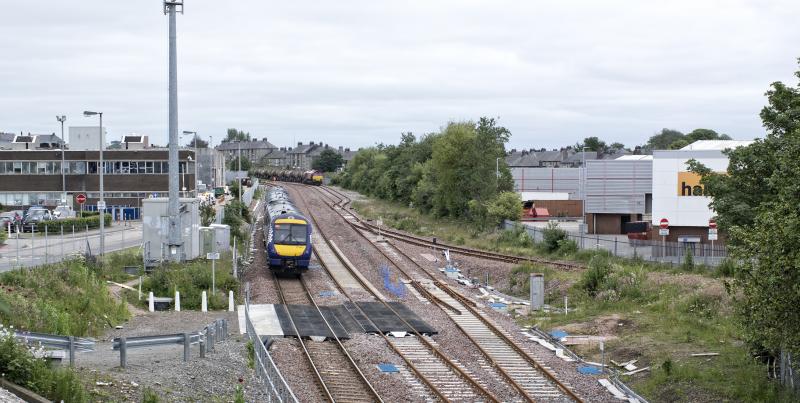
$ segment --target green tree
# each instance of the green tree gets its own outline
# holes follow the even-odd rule
[[[334,172],[343,165],[344,161],[342,155],[332,149],[325,149],[313,160],[312,164],[312,168],[324,172]]]
[[[504,220],[509,220],[516,221],[520,219],[523,210],[522,201],[519,195],[515,192],[510,192],[506,191],[498,194],[495,198],[486,203],[487,222],[497,226],[502,224]]]
[[[579,143],[575,145],[576,151],[580,152],[584,150],[584,147],[590,151],[601,152],[606,152],[609,148],[606,143],[595,136],[584,138],[583,143]]]
[[[252,167],[251,161],[246,157],[242,157],[241,162],[241,171],[250,171]],[[239,160],[237,156],[228,162],[228,169],[234,171],[239,169]]]
[[[800,247],[800,215],[797,208],[800,203],[800,130],[800,89],[776,81],[767,92],[768,104],[762,110],[760,115],[768,134],[748,146],[725,151],[730,159],[726,174],[716,173],[695,161],[689,161],[690,170],[701,175],[706,192],[712,199],[710,206],[716,213],[719,227],[727,232],[729,252],[739,263],[732,285],[732,294],[738,299],[737,310],[747,336],[756,347],[763,347],[774,352],[784,349],[800,355],[800,317],[796,308],[800,305]]]
[[[201,222],[202,226],[208,226],[213,223],[216,215],[216,211],[211,204],[203,204],[200,208],[200,212]]]
[[[250,133],[235,129],[236,128],[228,128],[225,139],[223,141],[227,142],[238,141],[251,141]]]
[[[646,147],[651,150],[662,150],[669,149],[670,145],[674,142],[678,140],[682,140],[684,138],[684,134],[678,130],[663,128],[661,132],[656,134],[649,138]]]
[[[197,144],[195,147],[195,136],[193,136],[187,145],[187,147],[196,148],[208,148],[209,144],[208,142],[198,137],[196,138],[197,142]]]

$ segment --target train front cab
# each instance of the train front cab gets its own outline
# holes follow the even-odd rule
[[[300,274],[308,269],[311,258],[312,251],[311,240],[311,229],[306,220],[297,218],[276,218],[273,223],[273,234],[268,253],[270,270],[278,273],[293,274]]]

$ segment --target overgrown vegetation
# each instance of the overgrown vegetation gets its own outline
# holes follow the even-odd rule
[[[119,303],[108,292],[103,277],[107,274],[96,271],[96,266],[88,264],[82,259],[73,259],[61,263],[42,266],[31,269],[14,270],[0,274],[0,287],[4,292],[0,294],[0,298],[8,307],[8,312],[0,311],[0,323],[14,326],[19,329],[73,336],[95,336],[127,319],[129,315],[125,301]]]
[[[212,294],[212,267],[211,262],[204,259],[179,264],[169,263],[157,268],[147,277],[143,281],[142,289],[143,293],[153,292],[156,297],[173,297],[176,290],[181,294],[181,308],[200,310],[201,306],[201,295],[204,290],[208,294],[208,309],[228,309],[228,290],[238,291],[238,282],[231,274],[231,254],[222,254],[220,259],[216,261],[215,274],[217,294]],[[147,302],[143,299],[139,304],[146,306]],[[138,293],[130,291],[127,294],[132,296]],[[129,300],[138,300],[136,297]]]
[[[479,227],[496,226],[504,219],[517,219],[521,213],[521,201],[513,191],[513,183],[510,172],[505,163],[505,143],[509,140],[510,132],[505,128],[497,125],[496,119],[482,118],[477,122],[451,122],[438,133],[431,133],[423,136],[418,140],[412,133],[404,133],[399,145],[381,145],[359,151],[342,174],[335,177],[336,182],[347,188],[353,189],[369,195],[410,205],[439,217],[448,217],[465,220]]]
[[[800,250],[797,246],[800,241],[800,216],[797,211],[800,200],[800,161],[797,157],[800,152],[800,85],[791,86],[775,81],[767,93],[768,105],[763,108],[760,115],[768,134],[748,146],[727,150],[729,164],[725,173],[718,173],[695,161],[688,162],[692,171],[701,175],[705,194],[712,197],[711,207],[716,211],[718,226],[728,234],[727,246],[730,256],[741,264],[736,267],[732,290],[738,298],[736,311],[754,351],[767,350],[776,355],[781,350],[800,356],[800,317],[797,313],[800,297],[797,286],[800,282]],[[800,79],[800,70],[794,75]]]
[[[213,223],[216,217],[216,211],[213,205],[209,204],[202,204],[199,211],[201,220],[201,225],[206,227]]]
[[[237,199],[232,199],[229,203],[224,206],[224,215],[222,221],[222,223],[230,226],[231,242],[235,236],[240,242],[248,235],[243,228],[245,224],[250,223],[251,219],[249,208],[242,202]]]
[[[45,358],[36,358],[41,355],[42,349],[32,349],[17,341],[12,334],[13,329],[9,329],[0,324],[0,374],[9,381],[29,389],[36,393],[55,401],[75,402],[79,403],[88,401],[88,396],[77,375],[73,370],[69,369],[52,368]]]
[[[46,230],[52,234],[59,233],[63,227],[63,229],[65,234],[72,231],[73,227],[76,232],[85,231],[83,230],[90,229],[99,228],[100,222],[99,217],[99,213],[93,212],[95,214],[85,214],[91,212],[84,212],[84,217],[69,218],[61,220],[46,221],[38,224],[36,228],[38,232],[43,232]],[[112,216],[109,214],[104,214],[106,227],[111,225]]]

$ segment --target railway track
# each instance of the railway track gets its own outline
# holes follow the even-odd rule
[[[505,330],[495,325],[479,312],[472,302],[445,284],[437,280],[436,276],[420,265],[400,248],[388,242],[397,254],[417,268],[417,272],[421,273],[428,279],[423,283],[417,280],[397,263],[394,258],[369,240],[363,232],[373,232],[369,228],[356,224],[349,214],[345,214],[340,203],[328,206],[351,226],[411,281],[412,285],[430,300],[440,306],[448,316],[464,334],[481,352],[502,375],[504,379],[529,401],[583,401],[568,385],[558,380],[549,368],[542,365],[515,343]]]
[[[453,253],[479,258],[510,263],[515,263],[527,262],[547,265],[569,270],[581,270],[585,268],[583,265],[573,263],[556,261],[538,258],[512,255],[478,249],[459,246],[440,242],[434,238],[428,238],[405,233],[385,227],[380,228],[376,225],[353,214],[353,218],[362,226],[371,232],[376,232],[380,230],[381,235],[415,245],[437,249],[446,249]],[[315,187],[325,191],[340,201],[333,203],[344,210],[350,210],[346,207],[351,201],[346,195],[336,190],[326,186]]]
[[[327,320],[326,325],[333,335],[334,342],[309,342],[298,337],[299,343],[316,378],[320,387],[322,397],[329,402],[382,402],[381,398],[361,371],[341,341],[335,334]],[[287,279],[273,275],[281,302],[286,305],[313,305],[323,318],[322,313],[313,298],[303,278],[295,278]],[[294,319],[288,309],[286,310],[295,333],[299,335]]]
[[[441,401],[487,401],[500,402],[497,398],[485,388],[484,383],[478,380],[459,363],[447,357],[430,338],[419,333],[411,324],[407,322],[389,305],[379,297],[373,294],[378,301],[384,302],[384,306],[394,313],[408,328],[412,330],[412,334],[405,337],[391,337],[381,334],[389,346],[404,360],[407,365],[423,383],[425,388],[431,391]],[[326,243],[331,243],[317,222],[301,192],[300,197],[316,230]],[[344,266],[351,271],[357,270],[350,266],[346,260],[336,251],[336,255]],[[361,283],[364,290],[371,293],[371,288],[364,284],[361,277],[353,273],[354,277]],[[344,295],[348,295],[348,291],[337,282],[337,286]],[[321,264],[325,265],[324,261],[320,260]]]

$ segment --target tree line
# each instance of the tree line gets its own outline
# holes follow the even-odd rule
[[[467,219],[480,227],[500,224],[503,219],[518,219],[522,209],[521,200],[513,190],[513,182],[510,170],[505,162],[505,146],[511,135],[509,130],[499,125],[495,119],[483,117],[476,121],[450,122],[438,132],[426,134],[418,138],[413,133],[403,133],[399,145],[380,145],[360,150],[348,164],[343,172],[333,180],[345,187],[374,197],[401,202],[437,216],[444,216]]]

